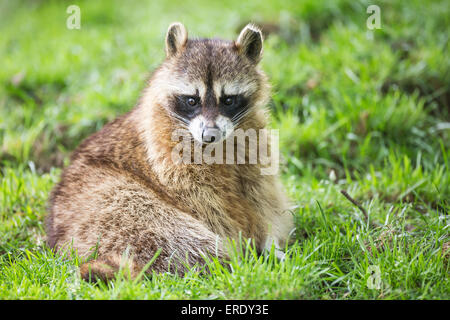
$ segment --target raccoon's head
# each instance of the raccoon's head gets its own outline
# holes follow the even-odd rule
[[[236,41],[229,41],[214,39],[189,39],[185,27],[180,23],[174,23],[169,27],[166,37],[166,60],[156,73],[151,81],[159,98],[159,104],[164,106],[168,114],[179,127],[187,129],[195,140],[201,143],[216,143],[225,139],[237,128],[241,126],[256,114],[258,107],[265,104],[268,96],[268,84],[265,76],[257,66],[262,56],[263,37],[260,29],[253,25],[249,24],[242,30]]]

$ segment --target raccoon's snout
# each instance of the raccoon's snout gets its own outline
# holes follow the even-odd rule
[[[231,134],[234,129],[233,125],[230,119],[221,115],[220,115],[214,120],[209,120],[205,119],[201,114],[190,121],[189,126],[189,130],[192,136],[197,142],[202,143],[217,143],[227,138]]]
[[[216,125],[212,126],[214,127],[204,127],[202,131],[202,141],[205,143],[210,143],[217,142],[221,139],[222,133],[218,126]]]

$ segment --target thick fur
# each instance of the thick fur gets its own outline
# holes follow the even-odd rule
[[[171,100],[174,90],[192,90],[194,84],[202,97],[210,87],[218,96],[220,90],[241,90],[250,97],[249,113],[240,124],[240,128],[265,129],[267,119],[264,107],[268,101],[270,89],[266,77],[258,67],[253,46],[250,57],[246,57],[237,42],[218,40],[182,40],[188,37],[184,28],[171,26],[166,41],[167,59],[153,74],[136,107],[85,140],[72,155],[70,165],[64,170],[61,180],[52,191],[50,198],[50,213],[47,219],[48,245],[58,250],[72,246],[82,256],[89,256],[93,248],[97,248],[97,259],[81,266],[81,274],[84,279],[109,279],[125,264],[130,266],[130,276],[134,278],[160,248],[162,252],[147,271],[183,273],[188,266],[204,262],[203,256],[209,254],[224,259],[228,256],[224,239],[252,238],[260,252],[273,244],[282,248],[293,226],[292,217],[286,209],[289,205],[277,177],[260,175],[260,165],[196,164],[174,164],[171,159],[171,152],[176,143],[171,140],[172,131],[179,128],[179,122],[171,116]],[[121,263],[126,252],[126,263]]]

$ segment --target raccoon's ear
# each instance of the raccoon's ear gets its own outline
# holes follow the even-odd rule
[[[166,42],[166,54],[168,58],[180,52],[186,44],[188,37],[187,31],[183,24],[179,23],[180,22],[175,22],[170,25],[168,29],[165,42]]]
[[[263,37],[260,29],[256,26],[252,24],[248,24],[248,25],[244,27],[235,43],[240,53],[244,54],[248,59],[254,63],[258,63],[262,56],[262,49]]]

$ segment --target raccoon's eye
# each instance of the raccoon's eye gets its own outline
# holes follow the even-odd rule
[[[191,106],[195,106],[198,102],[198,100],[194,97],[187,97],[186,100],[187,104]]]
[[[232,105],[233,103],[234,105],[235,97],[233,96],[227,96],[223,98],[223,103],[228,106]]]

